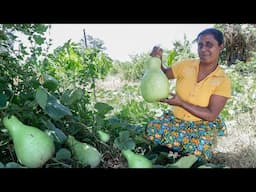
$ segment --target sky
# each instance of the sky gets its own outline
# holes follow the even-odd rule
[[[178,40],[183,42],[184,34],[190,42],[193,41],[202,30],[213,26],[215,24],[51,24],[51,29],[49,35],[50,38],[53,39],[52,44],[50,51],[57,47],[62,45],[70,39],[75,42],[80,42],[81,39],[83,39],[83,29],[85,29],[86,34],[90,35],[103,41],[106,48],[105,52],[114,60],[125,61],[129,60],[129,56],[132,55],[148,52],[152,50],[153,46],[158,45],[165,49],[171,49],[174,41]],[[196,45],[192,45],[192,51],[196,53]]]

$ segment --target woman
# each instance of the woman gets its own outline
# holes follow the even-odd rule
[[[212,157],[211,150],[212,146],[215,142],[216,136],[225,134],[226,129],[225,124],[219,116],[227,101],[231,96],[231,81],[218,64],[219,56],[224,47],[223,40],[223,34],[219,30],[212,28],[205,30],[198,34],[197,38],[199,59],[189,59],[177,62],[167,69],[162,64],[161,67],[162,71],[164,72],[168,79],[176,79],[176,94],[171,94],[172,97],[159,100],[162,102],[173,106],[173,111],[168,111],[161,117],[148,123],[146,130],[146,132],[148,139],[154,142],[168,147],[176,151],[182,152],[186,154],[195,154],[199,159],[208,160]],[[158,47],[154,47],[150,55],[153,57],[159,57],[162,61],[162,49]]]

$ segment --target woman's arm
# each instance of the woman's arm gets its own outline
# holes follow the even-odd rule
[[[197,106],[181,100],[176,94],[172,94],[173,97],[169,99],[169,98],[159,100],[162,102],[167,103],[170,105],[174,105],[179,106],[183,108],[192,114],[200,118],[208,121],[212,121],[216,120],[217,117],[224,107],[226,103],[228,98],[222,96],[216,95],[212,95],[210,98],[209,105],[206,107]]]

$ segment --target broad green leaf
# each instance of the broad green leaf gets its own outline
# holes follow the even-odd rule
[[[5,107],[8,100],[7,96],[5,94],[1,93],[0,94],[0,108]]]
[[[45,110],[45,109],[47,102],[48,97],[47,92],[44,88],[40,87],[38,89],[37,87],[36,94],[36,101],[40,106],[41,108]]]
[[[97,102],[95,105],[95,110],[96,108],[97,112],[103,116],[107,113],[113,109],[113,107],[105,103]]]
[[[41,34],[42,34],[47,31],[48,27],[48,26],[40,24],[36,24],[38,25],[35,25],[35,31]]]
[[[66,141],[67,137],[64,133],[63,131],[58,128],[56,128],[54,124],[48,119],[47,121],[42,120],[44,121],[42,121],[49,130],[51,130],[50,133],[53,137],[55,141],[62,144]]]
[[[38,35],[34,35],[33,37],[36,43],[40,45],[42,45],[44,42],[46,38],[41,37],[43,36]]]
[[[58,120],[64,117],[65,116],[72,116],[72,114],[69,108],[68,108],[60,103],[59,100],[56,99],[53,95],[49,94],[48,93],[48,98],[47,103],[45,108],[45,112],[52,118],[55,120]]]
[[[129,132],[127,131],[122,131],[119,133],[119,137],[118,137],[114,140],[114,144],[118,149],[122,150],[135,149],[136,144],[135,143],[131,137],[130,139]]]
[[[136,143],[145,143],[149,145],[151,142],[144,137],[140,135],[135,135],[134,139]]]
[[[167,63],[168,66],[171,66],[175,57],[175,50],[171,50],[168,56]]]
[[[80,101],[83,95],[83,91],[80,89],[74,89],[72,90],[65,90],[61,98],[61,102],[62,100],[63,104],[68,105],[68,106],[73,104],[79,101],[79,99]]]

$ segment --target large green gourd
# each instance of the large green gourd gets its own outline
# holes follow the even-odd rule
[[[142,96],[146,102],[155,102],[168,97],[170,92],[170,84],[168,79],[161,69],[161,63],[160,59],[156,57],[153,57],[149,59],[146,71],[142,79],[140,87],[141,89]]]
[[[50,75],[46,74],[43,74],[42,78],[43,82],[43,87],[44,87],[52,91],[55,91],[57,88],[59,83],[58,82],[55,78]]]
[[[21,122],[18,118],[13,115],[9,117],[7,117],[7,116],[3,118],[3,123],[4,125],[7,129],[10,135],[13,140],[14,147],[16,155],[20,163],[30,168],[35,168],[42,167],[53,155],[55,151],[55,148],[54,143],[51,137],[46,133],[35,127],[26,125]]]
[[[67,140],[67,144],[68,146],[71,150],[75,160],[76,160],[84,166],[89,166],[92,168],[94,168],[98,166],[101,160],[101,155],[97,149],[92,146],[88,145],[90,144],[80,142],[76,140],[73,136],[69,135]]]
[[[152,166],[153,166],[151,161],[142,155],[136,154],[130,150],[129,149],[127,150],[122,150],[122,153],[123,155],[126,159],[128,163],[128,168],[152,168]]]

